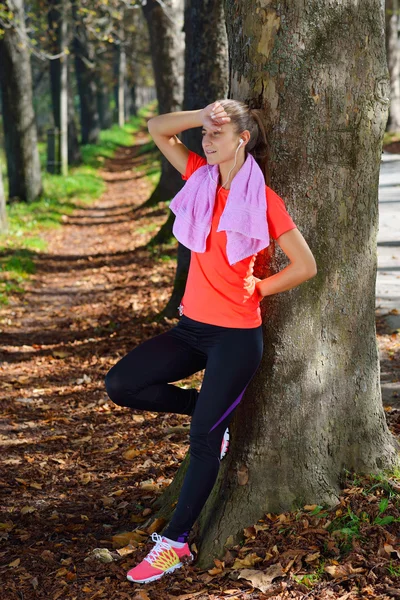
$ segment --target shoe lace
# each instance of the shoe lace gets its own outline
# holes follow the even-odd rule
[[[171,548],[170,544],[162,539],[162,537],[157,532],[153,532],[151,537],[154,542],[156,542],[156,546],[152,550],[144,559],[151,564],[155,560],[157,559],[162,552]]]

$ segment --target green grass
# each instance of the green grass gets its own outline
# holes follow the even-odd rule
[[[46,250],[46,244],[41,234],[46,229],[61,226],[63,215],[70,215],[78,205],[87,204],[100,197],[106,186],[97,172],[107,158],[111,158],[119,146],[133,146],[135,133],[145,126],[144,116],[155,109],[155,102],[138,111],[138,116],[133,118],[121,128],[116,125],[107,130],[101,131],[99,143],[95,145],[89,144],[81,147],[83,164],[70,168],[67,176],[49,174],[46,170],[46,142],[40,142],[38,146],[42,171],[43,193],[40,199],[30,203],[22,202],[14,202],[7,207],[9,229],[7,234],[0,235],[0,304],[8,303],[10,296],[23,291],[23,283],[35,270],[35,258],[39,252]],[[155,146],[152,142],[141,148],[141,154],[145,154],[144,159],[147,176],[157,177],[157,162]],[[0,157],[5,193],[8,197],[8,186],[5,157],[3,153]],[[158,162],[158,177],[160,172]]]

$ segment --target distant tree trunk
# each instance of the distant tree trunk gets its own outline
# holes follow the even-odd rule
[[[85,25],[79,15],[76,0],[73,0],[72,5],[73,16],[75,23],[75,33],[73,41],[73,46],[75,57],[75,65],[80,103],[81,140],[82,144],[95,144],[98,142],[100,130],[97,106],[97,86],[94,75],[96,70],[95,57],[92,44],[89,40]]]
[[[400,131],[400,4],[399,0],[386,0],[386,45],[387,59],[390,78],[390,100],[388,126],[388,131],[392,132],[396,132]]]
[[[98,73],[98,80],[100,83],[97,89],[97,104],[99,117],[100,127],[102,129],[107,129],[111,127],[113,123],[113,119],[112,112],[110,106],[110,102],[111,92],[106,83],[104,79],[102,78],[100,73]]]
[[[137,101],[136,92],[137,86],[135,82],[134,81],[130,87],[130,91],[131,101],[130,105],[131,109],[130,110],[130,116],[137,116]]]
[[[25,25],[25,16],[23,0],[9,0],[8,5],[13,14],[13,19],[4,30],[3,36],[0,40],[0,83],[2,99],[4,136],[7,162],[7,172],[9,183],[9,197],[29,202],[38,198],[42,191],[42,184],[39,155],[37,143],[37,133],[33,106],[31,65],[29,52],[26,44],[27,36]]]
[[[79,145],[75,120],[75,113],[71,89],[71,79],[72,73],[69,60],[67,60],[67,81],[66,92],[68,97],[67,108],[68,130],[68,165],[78,164],[82,161]],[[61,6],[59,0],[48,0],[49,8],[48,13],[49,35],[51,46],[51,52],[55,55],[61,52],[62,45],[61,41],[62,33],[62,17]],[[61,62],[58,58],[49,61],[51,91],[53,118],[55,127],[61,130],[61,125],[60,110],[61,104],[60,100],[61,96]]]
[[[121,8],[122,16],[120,26],[120,32],[118,50],[118,123],[120,127],[123,127],[125,123],[125,85],[127,72],[125,40],[124,21],[124,7]]]
[[[61,170],[62,175],[65,176],[68,174],[68,62],[69,62],[67,52],[61,57],[60,72],[60,148]],[[61,43],[61,51],[66,51],[68,47],[67,34],[67,8],[66,4],[67,0],[62,0]]]
[[[345,469],[372,474],[399,465],[399,445],[387,427],[381,397],[375,323],[376,240],[378,227],[378,182],[382,144],[388,112],[389,79],[384,48],[384,14],[381,0],[369,0],[348,6],[344,14],[342,4],[313,3],[313,10],[303,2],[254,8],[252,0],[225,1],[231,54],[229,96],[262,109],[272,152],[269,159],[272,187],[284,198],[291,215],[313,251],[318,267],[318,276],[286,292],[265,297],[262,306],[264,325],[264,357],[231,422],[232,444],[221,466],[218,479],[197,522],[199,557],[196,565],[202,569],[212,567],[214,557],[222,558],[226,542],[234,544],[243,538],[243,528],[255,524],[266,513],[296,510],[307,504],[333,505],[338,502]],[[289,263],[279,246],[273,243],[258,256],[256,275],[261,279],[274,274]],[[169,518],[180,487],[187,456],[173,483],[157,502],[159,513]]]
[[[184,26],[185,38],[191,42],[185,45],[184,98],[182,110],[193,110],[201,108],[220,98],[227,98],[229,69],[228,52],[228,42],[225,23],[223,0],[186,0]],[[170,318],[178,316],[178,308],[185,289],[190,261],[190,251],[179,243],[177,259],[177,267],[172,295],[161,314]],[[179,136],[186,146],[204,157],[201,140],[201,128],[184,130]],[[173,217],[167,221],[164,227],[169,231],[173,224],[175,216],[171,213]]]
[[[181,110],[183,91],[183,82],[178,73],[179,53],[184,53],[183,44],[183,35],[178,29],[177,24],[183,16],[183,0],[165,0],[162,5],[156,0],[147,0],[146,4],[141,6],[148,25],[152,62],[156,86],[158,103],[158,113],[163,114]],[[144,206],[155,206],[158,202],[171,199],[182,187],[182,180],[178,172],[165,157],[161,154],[161,176],[158,184]]]
[[[78,137],[78,131],[77,127],[73,91],[73,85],[72,85],[74,74],[73,68],[71,66],[71,59],[68,62],[68,81],[69,83],[67,87],[68,95],[68,161],[69,165],[78,165],[82,163],[82,157]]]
[[[0,161],[0,233],[3,234],[7,233],[8,229],[8,224],[6,208],[6,203],[3,184],[2,177],[2,165]]]

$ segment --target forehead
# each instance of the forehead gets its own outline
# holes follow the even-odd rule
[[[233,131],[233,127],[232,123],[223,123],[225,124],[220,124],[219,127],[221,127],[221,132],[228,131]],[[202,126],[202,131],[213,131],[213,129],[206,127]]]

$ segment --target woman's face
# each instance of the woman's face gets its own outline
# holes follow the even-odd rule
[[[204,127],[202,129],[202,144],[204,153],[207,159],[208,164],[219,164],[226,161],[232,161],[235,157],[235,153],[242,136],[246,142],[246,136],[247,129],[240,137],[234,130],[232,123],[226,123],[221,125],[220,126],[220,131],[214,131]],[[241,144],[237,153],[237,158],[242,152],[244,155],[244,150],[245,144]],[[211,151],[214,153],[207,153]]]

